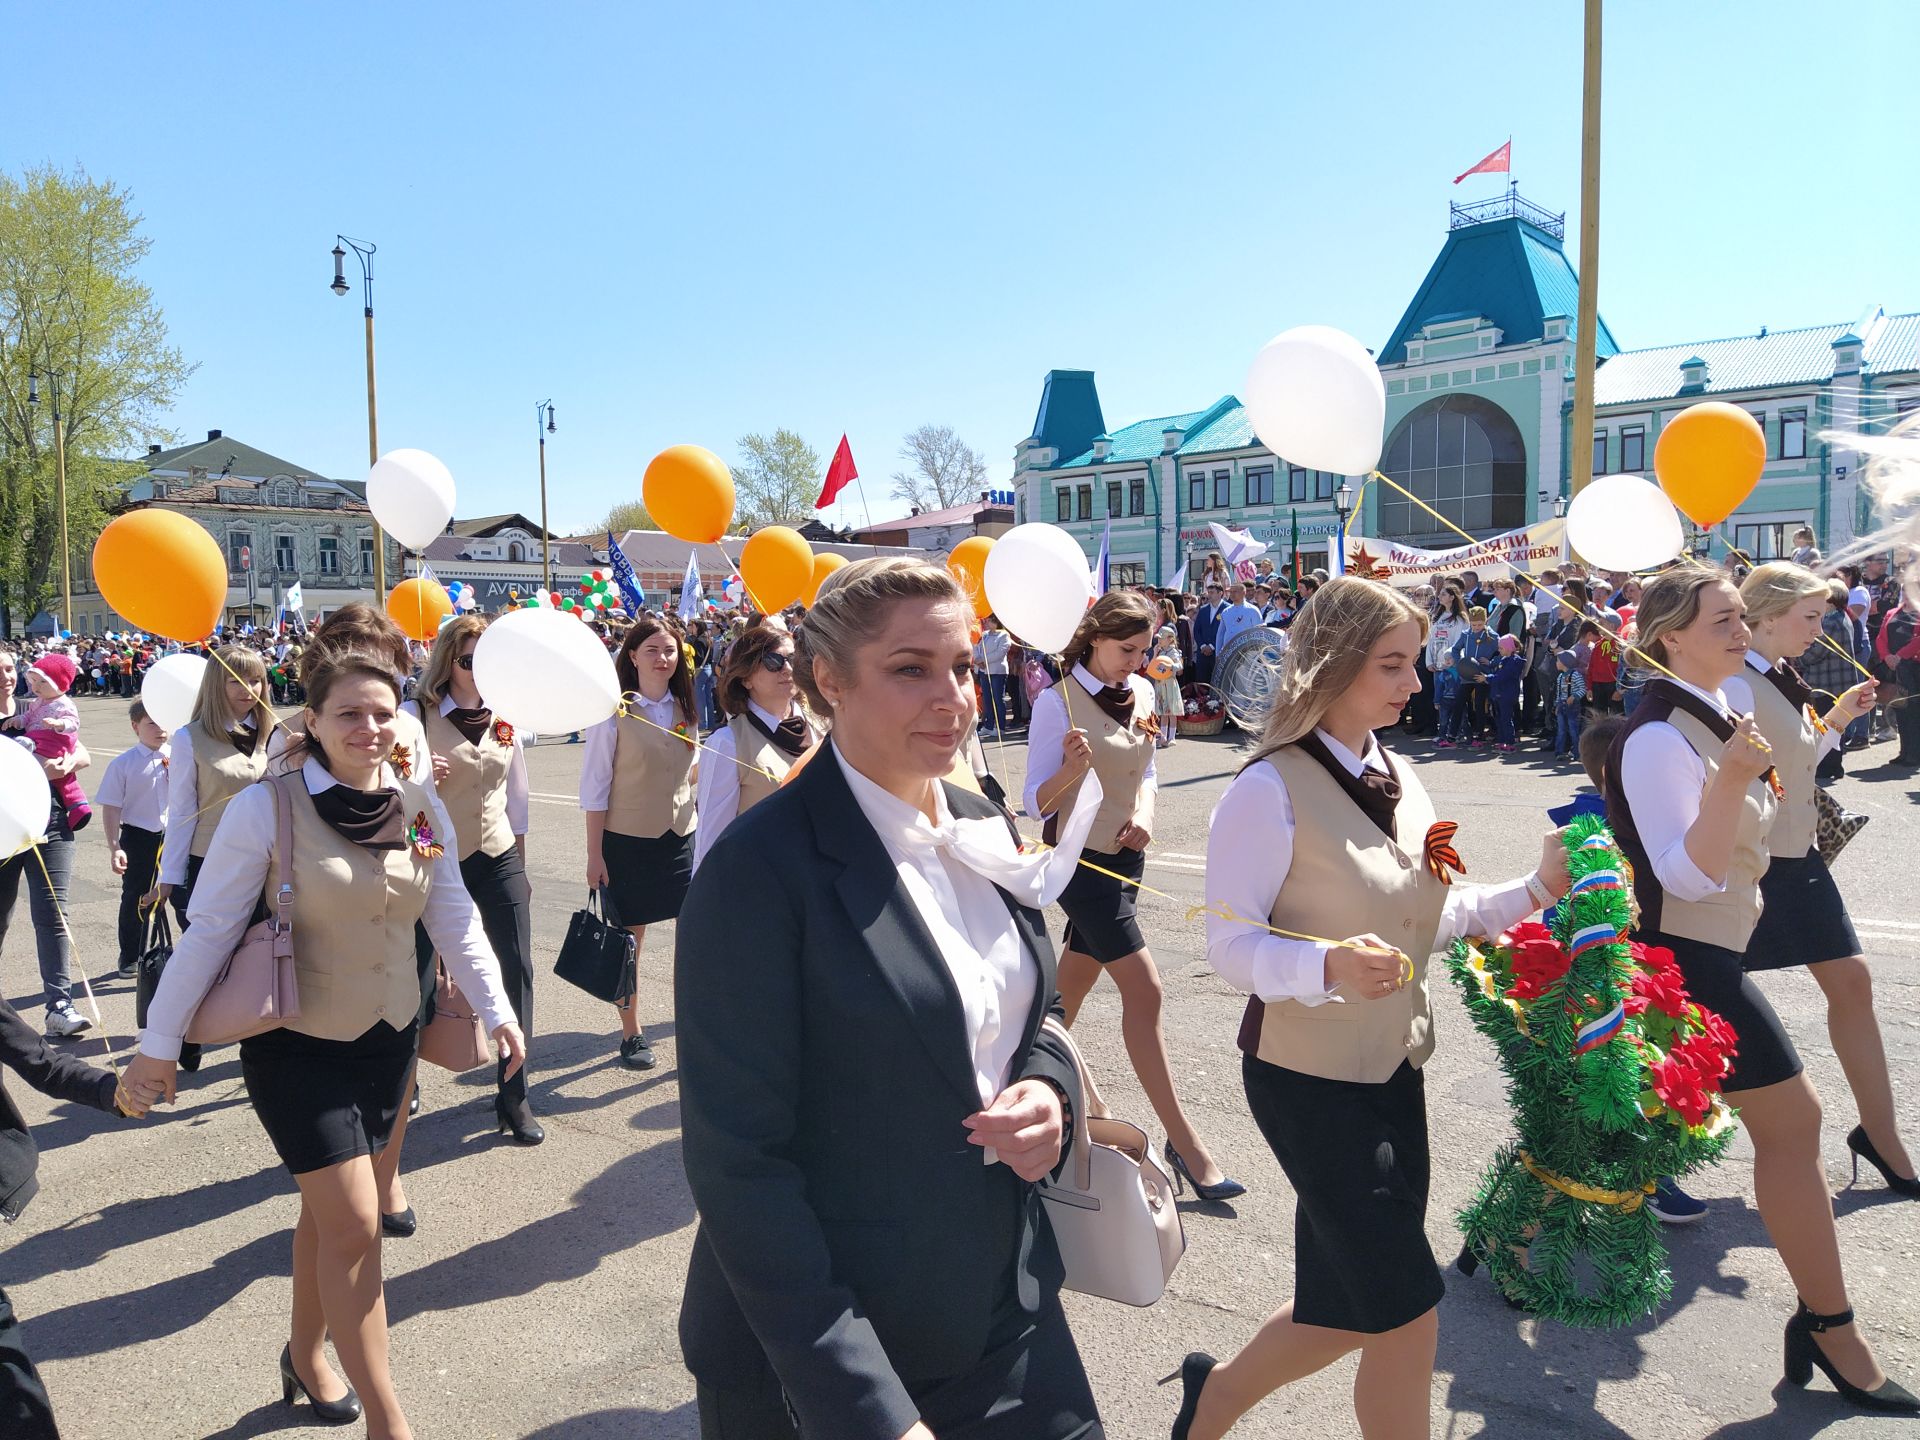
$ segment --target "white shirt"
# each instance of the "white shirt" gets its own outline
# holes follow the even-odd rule
[[[941,786],[933,787],[939,826],[929,825],[925,815],[855,770],[835,749],[834,755],[861,810],[875,829],[958,991],[981,1105],[990,1104],[1008,1085],[1012,1064],[1034,1004],[1051,1002],[1038,996],[1039,969],[1023,942],[1006,904],[994,884],[956,857],[940,838],[955,825]],[[983,822],[998,829],[1010,854],[1013,844],[1001,820]]]
[[[1705,763],[1680,731],[1667,721],[1656,721],[1637,726],[1622,748],[1620,783],[1637,831],[1662,888],[1682,901],[1698,901],[1725,890],[1725,882],[1712,880],[1695,863],[1685,847],[1687,834],[1699,815],[1706,783]],[[1722,691],[1711,692],[1673,678],[1675,684],[1708,702],[1730,722],[1734,719]]]
[[[197,790],[197,768],[194,756],[194,733],[199,729],[198,722],[191,722],[174,733],[170,742],[170,759],[167,772],[167,810],[159,880],[163,885],[182,886],[186,884],[191,848],[201,816]],[[256,728],[255,718],[250,713],[241,723],[249,729]],[[212,745],[216,743],[202,734],[202,743]]]
[[[164,831],[167,822],[169,745],[163,744],[154,750],[141,743],[136,743],[133,747],[113,757],[106,766],[93,799],[95,806],[119,808],[121,824],[152,832]]]
[[[1848,598],[1849,611],[1856,619],[1865,616],[1871,608],[1872,598],[1867,588],[1863,585],[1854,587],[1849,591]]]
[[[1023,814],[1043,820],[1050,813],[1039,810],[1038,790],[1058,773],[1064,765],[1063,741],[1070,727],[1067,705],[1055,687],[1051,687],[1040,695],[1032,708],[1027,739],[1027,772],[1023,800]],[[1079,720],[1084,722],[1100,712],[1092,697],[1104,686],[1082,664],[1073,667],[1072,678],[1085,693],[1084,700],[1073,705]],[[1140,675],[1130,675],[1126,683],[1135,689],[1146,714],[1153,712],[1155,703],[1151,684]],[[1151,748],[1141,784],[1142,797],[1158,785],[1154,754]]]
[[[974,662],[982,667],[985,674],[1006,676],[1010,637],[1007,631],[983,629],[979,640],[973,648]]]
[[[141,1053],[160,1059],[178,1060],[188,1021],[247,930],[266,885],[277,833],[274,796],[267,786],[255,784],[236,795],[226,807],[216,830],[188,908],[189,925],[181,933],[139,1040]],[[490,1032],[515,1019],[502,987],[499,967],[477,911],[462,881],[457,857],[451,846],[434,863],[422,921],[455,982]],[[308,759],[300,772],[310,795],[318,795],[338,783],[316,759]],[[454,827],[436,796],[431,801],[441,833],[451,835]],[[382,764],[381,784],[391,788],[396,782],[392,768]],[[295,854],[295,883],[297,887],[300,859]]]
[[[609,808],[613,764],[620,716],[616,715],[594,725],[585,732],[579,794],[581,810],[604,812]],[[629,696],[627,702],[641,717],[669,731],[682,722],[674,695],[670,691],[659,700],[649,700],[637,692]]]
[[[699,819],[696,832],[693,867],[697,869],[706,852],[738,814],[741,766],[737,757],[735,740],[730,725],[722,725],[705,744],[710,756],[700,767],[696,795],[696,809]],[[747,708],[770,729],[776,729],[783,721],[750,700]],[[818,744],[821,735],[810,724],[809,729]],[[803,713],[796,706],[789,709],[790,715]]]
[[[1470,629],[1470,623],[1464,616],[1458,617],[1444,614],[1432,621],[1426,652],[1427,666],[1430,672],[1439,670],[1441,657],[1451,653],[1453,644],[1459,635]]]
[[[1206,897],[1209,904],[1222,904],[1235,915],[1265,922],[1291,868],[1296,820],[1286,784],[1272,765],[1258,763],[1245,768],[1228,786],[1211,816],[1206,867]],[[1326,944],[1277,936],[1258,925],[1213,916],[1207,919],[1207,959],[1227,983],[1264,1001],[1295,1000],[1310,1006],[1343,999],[1327,990],[1325,980]],[[1449,886],[1435,943],[1436,950],[1462,935],[1496,935],[1533,912],[1534,905],[1524,878],[1498,886]],[[1377,742],[1370,736],[1364,761],[1322,729],[1315,732],[1338,762],[1357,777],[1364,767],[1390,774]],[[1354,916],[1354,934],[1368,929],[1366,914]]]
[[[528,834],[530,805],[530,789],[521,738],[516,730],[511,743],[512,754],[506,781],[506,814],[511,831],[516,837]],[[442,698],[437,712],[444,718],[459,706],[450,694]],[[419,700],[409,700],[400,707],[409,712],[424,723]],[[437,795],[430,783],[426,788]],[[431,764],[426,767],[431,778]]]
[[[1730,710],[1737,715],[1754,713],[1755,704],[1752,686],[1745,675],[1731,677],[1722,684],[1721,692]],[[1820,758],[1838,748],[1842,741],[1844,726],[1826,726],[1819,734],[1816,756]],[[1758,652],[1749,650],[1746,656],[1747,664],[1756,672],[1763,675],[1773,670],[1772,662]]]
[[[1216,653],[1224,653],[1229,643],[1241,633],[1261,623],[1261,610],[1249,603],[1228,604],[1221,610],[1214,641]]]

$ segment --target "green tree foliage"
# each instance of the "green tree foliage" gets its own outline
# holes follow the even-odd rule
[[[811,518],[825,471],[820,457],[797,433],[781,428],[769,437],[750,433],[739,440],[740,459],[733,469],[736,492],[735,526],[744,534],[770,524],[801,525]]]
[[[139,467],[125,458],[173,437],[159,422],[193,367],[169,344],[159,305],[135,271],[150,247],[127,190],[77,169],[70,173],[43,167],[0,176],[0,613],[0,619],[31,616],[56,599],[61,577],[53,420],[56,394],[65,433],[67,507],[73,574],[83,578],[93,540]],[[39,404],[29,404],[31,373],[39,375]]]
[[[637,499],[615,503],[604,518],[596,528],[611,532],[614,536],[619,537],[629,530],[658,530],[658,526],[649,515],[643,503]]]

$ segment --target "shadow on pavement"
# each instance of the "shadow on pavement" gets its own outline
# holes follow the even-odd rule
[[[598,1440],[602,1437],[621,1440],[690,1440],[698,1434],[697,1403],[689,1401],[671,1411],[628,1408],[604,1410],[557,1421],[525,1436],[523,1440]]]

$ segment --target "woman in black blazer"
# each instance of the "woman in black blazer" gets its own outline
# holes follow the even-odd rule
[[[1104,1434],[1058,1295],[1064,1269],[1035,1184],[1058,1167],[1079,1096],[1070,1060],[1039,1028],[1058,1007],[1054,958],[1037,908],[1035,858],[1017,856],[1004,818],[983,798],[941,782],[976,722],[965,596],[943,568],[888,557],[855,563],[830,576],[797,633],[796,676],[817,714],[833,716],[832,737],[778,793],[737,820],[704,858],[677,923],[676,1000],[686,1172],[700,1215],[680,1321],[683,1355],[698,1384],[703,1436],[830,1440],[1096,1440]]]

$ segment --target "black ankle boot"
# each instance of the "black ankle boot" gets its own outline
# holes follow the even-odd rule
[[[495,1106],[499,1133],[510,1133],[517,1144],[528,1146],[540,1145],[545,1137],[544,1130],[534,1117],[524,1094],[510,1098],[504,1094],[497,1094]]]

